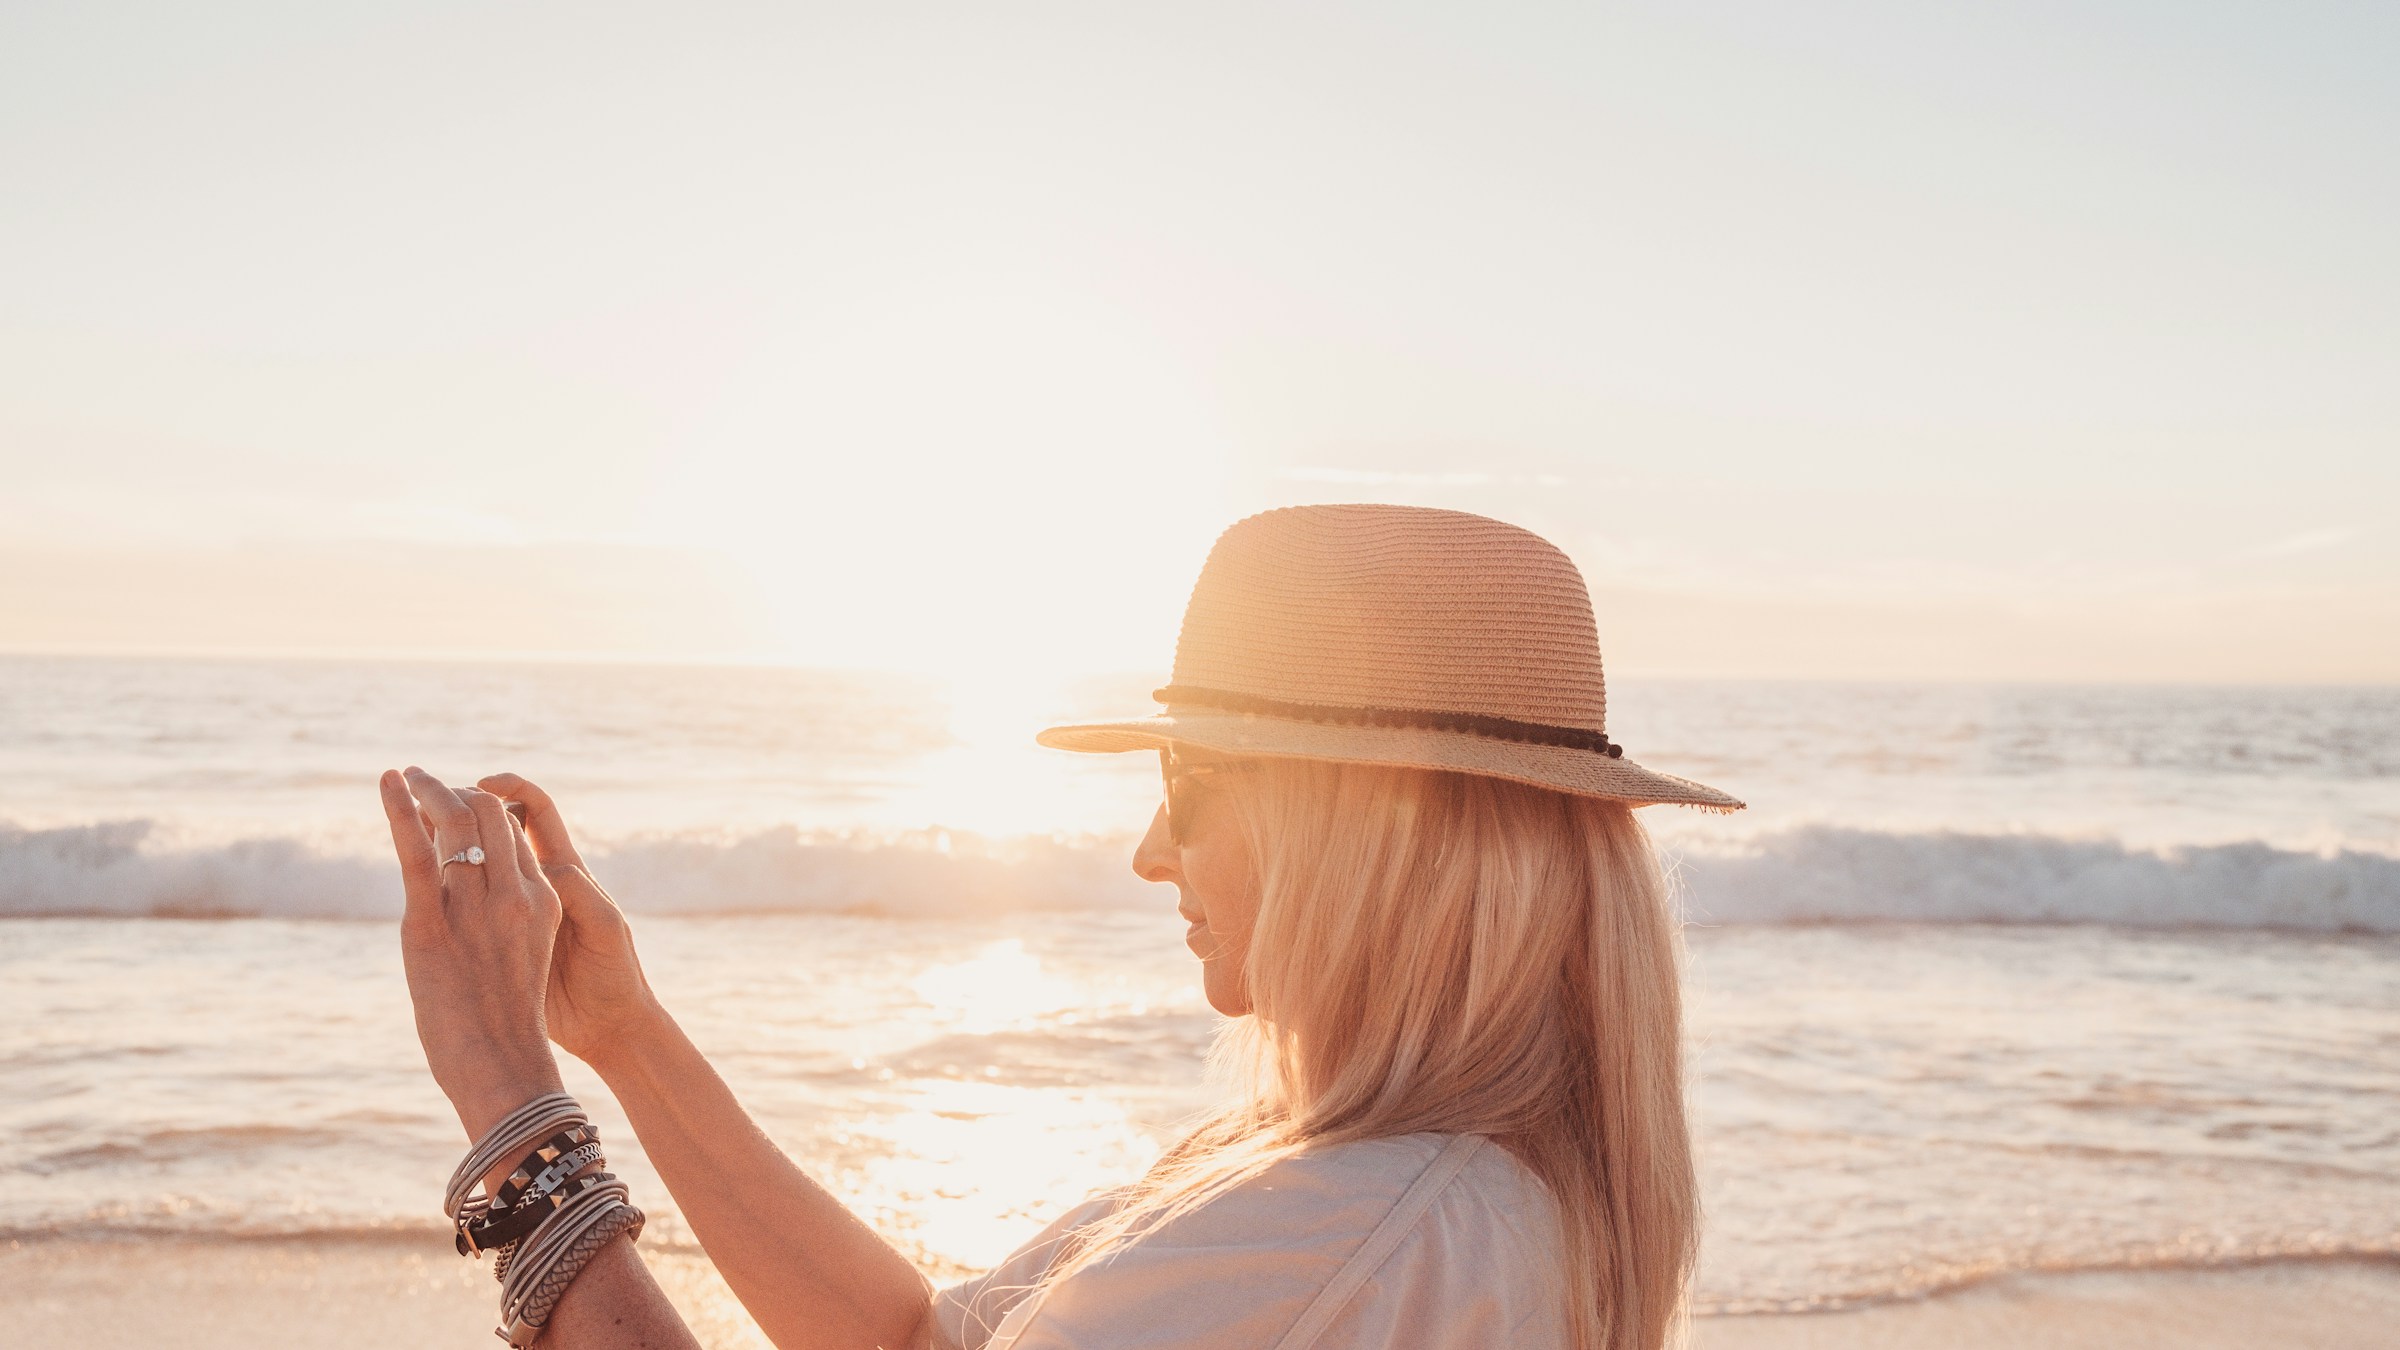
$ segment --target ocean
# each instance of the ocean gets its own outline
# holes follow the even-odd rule
[[[465,1141],[418,1057],[395,942],[399,893],[374,792],[377,771],[416,762],[458,783],[503,768],[540,780],[565,806],[601,879],[631,912],[654,984],[770,1132],[801,1162],[940,1276],[988,1265],[1088,1190],[1132,1176],[1215,1093],[1202,1068],[1213,1027],[1167,894],[1125,866],[1158,794],[1155,758],[1066,756],[1030,743],[1046,721],[1146,710],[1153,677],[1090,678],[1053,687],[1000,671],[950,679],[760,668],[190,660],[0,657],[0,1235],[221,1238],[302,1232],[411,1243],[440,1232],[439,1187]],[[1740,816],[1648,808],[1686,909],[1694,1111],[1708,1220],[1695,1304],[1704,1312],[1829,1308],[1919,1295],[2003,1273],[2400,1254],[2400,689],[1874,685],[1619,680],[1610,729],[1642,763],[1724,787],[1752,803]],[[663,1245],[691,1240],[595,1078],[569,1064]]]

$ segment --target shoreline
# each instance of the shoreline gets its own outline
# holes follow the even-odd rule
[[[1700,1350],[1973,1350],[1996,1345],[2037,1345],[2046,1350],[2247,1350],[2263,1344],[2304,1350],[2349,1350],[2377,1343],[2400,1323],[2400,1258],[2327,1256],[2272,1258],[2211,1266],[2135,1267],[2002,1274],[1912,1299],[1817,1312],[1716,1314],[1694,1318],[1692,1343]]]
[[[17,1350],[122,1350],[168,1344],[193,1350],[245,1350],[261,1343],[381,1350],[483,1345],[489,1337],[497,1293],[486,1265],[460,1260],[440,1240],[414,1241],[397,1234],[390,1238],[17,1237],[0,1244],[0,1318]],[[1822,1311],[1707,1314],[1693,1318],[1691,1345],[1704,1350],[1957,1350],[2000,1344],[2038,1344],[2048,1350],[2246,1350],[2261,1344],[2330,1350],[2371,1344],[2400,1322],[2400,1260],[2327,1256],[2210,1266],[2006,1274],[1916,1299]],[[702,1254],[691,1250],[651,1249],[644,1254],[668,1294],[710,1350],[771,1350]]]

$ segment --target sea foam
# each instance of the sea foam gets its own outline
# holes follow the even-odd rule
[[[1902,833],[1812,825],[1769,834],[1739,852],[1686,855],[1680,860],[1688,918],[1698,923],[1760,923],[1899,921],[1942,923],[2079,923],[2151,928],[2270,928],[2309,931],[2400,932],[2400,858],[2353,850],[2319,853],[2246,842],[2147,850],[2106,839],[1942,831]]]
[[[2105,839],[1944,831],[1908,832],[1810,825],[1759,835],[1732,849],[1669,851],[1688,919],[1707,924],[1904,922],[2101,924],[2148,928],[2266,928],[2326,932],[2400,932],[2400,858],[2356,850],[2309,852],[2249,842],[2148,850]],[[933,829],[886,836],[812,834],[788,827],[741,834],[652,835],[622,839],[589,850],[596,874],[632,913],[836,912],[931,918],[954,914],[1158,905],[1157,893],[1129,873],[1127,840],[988,839]],[[295,838],[262,837],[205,845],[176,845],[145,819],[34,829],[0,823],[0,916],[393,918],[402,905],[397,873],[389,858],[327,851]]]

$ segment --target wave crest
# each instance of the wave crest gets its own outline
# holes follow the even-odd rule
[[[598,876],[635,913],[835,912],[929,917],[966,911],[1084,908],[1151,899],[1125,866],[1126,847],[1037,838],[996,841],[935,829],[882,837],[810,834],[786,826],[737,836],[710,834],[636,837],[586,851]],[[0,917],[116,917],[389,919],[399,915],[403,899],[397,869],[389,858],[326,852],[295,838],[266,837],[205,846],[162,844],[154,821],[140,819],[35,829],[0,822]]]
[[[1733,850],[1683,852],[1676,863],[1689,918],[1704,924],[1766,924],[1869,922],[2102,924],[2150,928],[2270,928],[2306,931],[2400,933],[2400,858],[2362,851],[2308,852],[2249,842],[2146,851],[2109,840],[2022,834],[1892,832],[1814,825],[1762,835]],[[1155,905],[1155,894],[1128,871],[1126,840],[986,839],[934,829],[889,837],[821,835],[786,827],[745,834],[641,836],[591,850],[595,871],[634,913],[842,912],[928,918],[958,913]],[[132,819],[36,830],[0,822],[0,916],[219,917],[390,919],[401,909],[397,869],[385,858],[323,852],[298,839],[267,837],[199,847],[160,844],[153,821]]]
[[[2400,932],[2400,858],[2353,850],[2325,853],[2280,849],[2257,841],[2145,851],[2112,840],[1938,831],[1904,834],[1814,825],[1767,835],[1739,853],[1686,855],[1681,862],[1690,920],[1726,924],[1875,922],[2096,924],[2148,928],[2266,928],[2324,932]]]

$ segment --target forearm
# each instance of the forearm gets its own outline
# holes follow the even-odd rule
[[[636,1034],[627,1036],[597,1068],[623,1106],[649,1157],[714,1264],[766,1334],[782,1350],[899,1350],[918,1343],[929,1309],[929,1287],[914,1266],[788,1159],[760,1129],[673,1020],[660,1011]]]
[[[686,1327],[630,1241],[610,1241],[581,1271],[552,1312],[538,1345],[544,1350],[699,1350],[699,1342]]]

